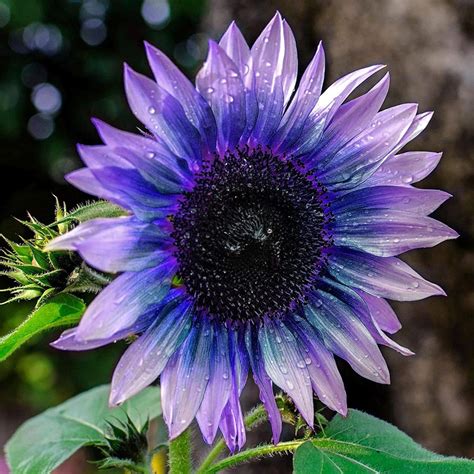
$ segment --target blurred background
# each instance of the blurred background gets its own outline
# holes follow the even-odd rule
[[[80,166],[74,147],[77,142],[91,144],[99,142],[89,119],[93,115],[129,131],[137,125],[127,106],[122,87],[122,62],[149,74],[143,49],[143,39],[160,47],[192,78],[206,54],[208,37],[219,37],[233,18],[252,42],[278,8],[291,24],[298,41],[301,70],[307,65],[320,38],[324,41],[327,57],[327,84],[351,70],[375,63],[386,63],[391,74],[391,90],[385,106],[403,102],[419,102],[421,111],[436,110],[429,128],[410,148],[445,152],[438,169],[421,186],[443,189],[455,195],[436,215],[459,232],[462,237],[433,249],[414,252],[406,257],[424,276],[441,284],[449,297],[396,305],[404,327],[396,339],[417,353],[410,359],[385,351],[392,374],[392,386],[379,386],[354,375],[344,364],[340,364],[347,387],[350,407],[362,409],[397,425],[426,447],[445,454],[474,457],[474,221],[472,209],[474,204],[474,1],[470,0],[386,0],[382,3],[369,0],[286,0],[254,2],[245,0],[0,0],[0,170],[3,178],[0,205],[0,232],[13,240],[19,233],[28,236],[13,217],[25,218],[27,210],[45,223],[53,220],[54,194],[71,206],[89,198],[64,182],[63,174]],[[0,447],[23,420],[97,384],[108,382],[114,365],[123,348],[120,344],[91,352],[74,354],[55,351],[47,345],[56,335],[50,333],[34,340],[0,366]],[[18,324],[30,310],[30,305],[16,303],[0,307],[0,336]],[[81,452],[58,473],[94,472],[94,468],[86,465]],[[264,461],[266,472],[290,472],[290,459]],[[250,385],[244,395],[249,408],[255,402],[256,390]],[[257,467],[247,466],[238,472],[256,472]],[[271,438],[266,430],[252,438]],[[2,278],[0,285],[5,288],[9,282]]]

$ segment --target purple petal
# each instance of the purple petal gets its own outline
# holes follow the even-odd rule
[[[137,158],[141,158],[139,163],[144,167],[149,162],[165,166],[171,169],[185,180],[191,176],[191,172],[187,161],[175,155],[169,150],[167,146],[157,141],[156,137],[153,138],[123,131],[115,128],[98,119],[92,119],[93,122],[100,136],[104,143],[114,150],[118,148],[120,149],[127,148],[133,151]],[[129,159],[125,159],[131,164]]]
[[[368,178],[395,149],[415,117],[417,104],[403,104],[378,113],[369,127],[339,150],[329,162],[318,164],[318,175],[320,180],[333,190],[354,188]]]
[[[314,329],[304,320],[295,320],[290,322],[290,326],[298,337],[306,353],[305,357],[303,361],[307,368],[310,376],[313,388],[320,400],[330,408],[338,412],[344,416],[347,414],[347,398],[343,382],[332,353],[326,347]]]
[[[346,360],[357,373],[366,378],[375,382],[389,384],[390,378],[387,366],[378,346],[363,323],[356,317],[352,309],[331,293],[318,289],[312,296],[313,302],[305,305],[305,314],[308,320],[321,336],[329,349],[340,357]]]
[[[442,153],[426,152],[407,152],[400,154],[390,156],[377,170],[370,178],[363,183],[363,186],[373,186],[386,185],[407,186],[420,181],[430,174],[436,167],[441,159]]]
[[[93,195],[103,199],[109,200],[127,209],[130,209],[128,205],[123,201],[119,195],[105,188],[95,177],[89,168],[85,167],[69,173],[65,176],[66,181],[85,193]]]
[[[240,396],[247,380],[248,364],[246,350],[243,342],[238,334],[231,332],[229,334],[230,361],[231,369],[232,387],[227,405],[225,406],[219,426],[228,447],[232,453],[242,448],[246,440],[246,435],[243,415],[240,403]]]
[[[257,334],[254,333],[253,328],[249,326],[246,332],[246,343],[253,375],[255,382],[259,388],[260,399],[264,405],[269,417],[273,435],[272,440],[274,444],[278,443],[280,439],[282,428],[282,421],[280,412],[276,403],[271,380],[265,370],[263,358],[261,352]]]
[[[238,69],[246,87],[248,88],[252,85],[250,70],[250,49],[236,23],[233,21],[228,28],[220,40],[219,45],[226,53],[229,58],[234,62]]]
[[[260,35],[251,49],[252,65],[252,70],[255,80],[255,89],[258,107],[258,115],[252,135],[255,143],[263,144],[268,143],[271,136],[276,130],[282,117],[284,107],[291,96],[296,82],[297,70],[297,54],[295,41],[292,33],[287,24],[282,20],[281,15],[277,13]]]
[[[388,337],[381,329],[373,317],[364,299],[361,298],[358,293],[345,286],[328,279],[322,279],[328,287],[327,291],[334,295],[352,309],[354,313],[367,329],[372,337],[378,344],[382,344],[395,350],[405,356],[409,356],[414,354],[413,352],[397,343]]]
[[[425,113],[418,114],[415,118],[403,137],[398,146],[396,152],[419,135],[427,127],[433,116],[433,112],[423,112]]]
[[[107,338],[88,341],[83,341],[77,338],[77,327],[65,330],[57,340],[56,340],[49,344],[56,349],[68,351],[83,351],[98,348],[118,341],[146,330],[150,324],[155,318],[155,312],[149,312],[140,316],[132,326],[119,331]]]
[[[141,315],[145,313],[155,305],[159,304],[168,293],[170,288],[171,282],[176,270],[176,265],[173,261],[169,260],[156,267],[139,272],[127,272],[120,275],[100,292],[88,307],[77,329],[77,338],[84,341],[103,339],[110,337],[120,331],[133,325]]]
[[[103,185],[111,190],[112,194],[110,200],[117,203],[130,210],[140,219],[147,221],[163,218],[175,210],[177,203],[176,195],[159,193],[155,186],[144,179],[142,175],[135,169],[127,169],[115,167],[105,167],[92,169],[93,176]],[[114,198],[118,195],[118,199]]]
[[[126,93],[131,109],[135,115],[148,129],[152,133],[165,143],[173,153],[185,159],[189,158],[195,162],[199,163],[201,159],[201,141],[199,133],[189,121],[179,101],[159,86],[155,82],[125,66],[125,85]]]
[[[229,398],[232,386],[231,371],[229,357],[229,349],[227,329],[218,325],[214,326],[210,363],[210,378],[200,407],[196,417],[205,441],[209,444],[212,444],[216,435],[224,408]]]
[[[331,250],[328,255],[328,271],[336,279],[347,286],[358,288],[372,295],[400,301],[413,301],[423,299],[435,295],[445,295],[444,291],[437,285],[427,281],[401,260],[394,257],[379,257],[347,248],[338,247]]]
[[[348,102],[340,107],[327,127],[321,140],[313,154],[315,160],[321,161],[326,157],[328,159],[348,142],[368,127],[385,100],[389,87],[389,74],[387,73],[374,87],[365,94]]]
[[[125,158],[116,153],[114,149],[105,145],[91,145],[93,146],[78,144],[77,146],[77,150],[83,162],[91,169],[98,169],[106,167],[115,167],[129,170],[134,168],[132,164],[128,162]]]
[[[312,60],[302,77],[295,95],[283,117],[281,126],[275,134],[273,141],[273,147],[280,152],[291,150],[291,147],[299,137],[303,129],[307,118],[313,109],[319,99],[324,78],[325,68],[325,57],[322,43],[320,43]]]
[[[70,250],[77,251],[86,262],[99,270],[107,272],[138,271],[157,265],[171,253],[165,249],[170,245],[169,236],[155,224],[145,224],[131,217],[94,219],[84,222],[67,233],[60,236],[48,243],[46,250],[50,251],[59,250]]]
[[[162,174],[157,173],[151,177],[150,168],[152,164],[143,164],[143,175],[136,167],[137,163],[142,165],[134,159],[134,154],[125,149],[116,150],[106,146],[91,146],[79,145],[78,150],[83,161],[87,164],[96,180],[106,189],[110,192],[109,199],[133,211],[138,217],[146,220],[166,216],[170,207],[176,206],[176,197],[174,193],[180,193],[185,186],[177,183],[181,181],[169,168],[167,172],[162,164],[158,166]]]
[[[321,96],[316,106],[309,116],[297,146],[293,151],[295,154],[302,155],[312,152],[322,136],[324,130],[329,123],[336,112],[350,94],[363,82],[385,66],[375,65],[351,73],[341,78],[331,85]]]
[[[239,399],[237,395],[236,390],[232,390],[229,401],[224,409],[222,416],[221,421],[219,426],[228,447],[232,454],[234,453],[242,448],[246,440],[246,435],[243,415]]]
[[[395,256],[413,249],[420,248],[432,247],[446,240],[457,238],[458,234],[446,225],[432,218],[401,211],[380,209],[382,210],[366,210],[362,213],[358,212],[353,215],[345,214],[337,215],[332,231],[335,245],[350,247],[383,257]]]
[[[209,360],[211,353],[211,344],[212,340],[210,327],[208,321],[203,321],[199,324],[195,321],[188,337],[180,349],[169,360],[161,376],[161,391],[163,414],[164,419],[168,427],[170,439],[179,436],[192,422],[201,403],[210,377],[209,368]]]
[[[304,357],[293,333],[282,323],[276,323],[266,318],[259,332],[259,340],[267,374],[269,375],[273,382],[286,392],[292,399],[305,420],[311,427],[313,424],[314,412],[312,391],[311,387],[310,378],[306,364],[302,366],[301,361],[304,361]]]
[[[162,51],[145,42],[146,51],[149,62],[157,83],[161,87],[169,94],[176,98],[181,105],[188,119],[195,128],[200,132],[201,138],[205,141],[210,152],[215,151],[217,129],[213,113],[204,99],[196,90],[192,84],[186,77]]]
[[[270,22],[264,29],[251,48],[252,65],[255,78],[257,93],[270,94],[275,86],[275,81],[278,76],[282,78],[281,85],[284,96],[284,105],[288,102],[293,92],[296,83],[297,73],[297,52],[296,43],[291,29],[278,11]],[[268,80],[268,87],[264,86]]]
[[[177,299],[164,306],[153,323],[144,334],[131,344],[121,358],[114,371],[109,402],[111,406],[119,405],[155,381],[163,370],[169,359],[176,350],[183,342],[191,328],[192,302],[188,299]]]
[[[218,147],[221,153],[225,153],[226,149],[233,149],[239,142],[246,124],[246,92],[238,68],[221,47],[214,42],[210,40],[208,57],[196,78],[196,87],[209,104],[216,118],[218,130]]]
[[[375,187],[363,188],[348,193],[338,198],[331,205],[332,212],[344,219],[343,215],[349,215],[355,212],[360,212],[376,210],[399,210],[408,212],[419,215],[427,215],[433,212],[452,195],[443,191],[426,189],[419,189],[411,187],[389,186],[373,186]]]
[[[220,47],[224,50],[230,59],[234,62],[238,69],[245,87],[246,99],[246,128],[241,139],[242,144],[246,143],[249,135],[254,126],[257,115],[257,106],[254,87],[254,76],[251,72],[251,59],[250,50],[241,32],[233,21],[227,30],[224,34],[219,43]]]
[[[396,314],[385,299],[371,295],[358,289],[357,292],[361,298],[365,301],[374,320],[380,328],[382,330],[390,334],[394,334],[401,328],[401,324]]]

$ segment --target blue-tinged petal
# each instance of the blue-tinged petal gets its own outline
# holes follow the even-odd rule
[[[365,302],[374,320],[380,329],[390,334],[396,333],[402,326],[395,312],[394,311],[385,299],[369,294],[361,290],[356,290],[359,295]]]
[[[428,152],[407,152],[397,155],[395,154],[386,159],[373,175],[363,183],[363,187],[386,185],[407,186],[420,181],[430,174],[437,166],[442,156],[442,153]]]
[[[309,373],[313,388],[321,401],[330,408],[338,412],[344,416],[347,414],[347,398],[343,382],[332,353],[327,348],[322,340],[313,327],[304,320],[295,316],[294,319],[289,321],[289,326],[297,335],[306,354],[300,365],[305,364]]]
[[[186,298],[178,297],[163,307],[153,323],[136,341],[131,344],[122,356],[116,367],[113,375],[109,402],[111,406],[119,405],[155,381],[162,371],[173,353],[178,349],[185,339],[191,327],[192,301]]]
[[[339,247],[331,249],[328,255],[328,270],[332,276],[342,283],[348,286],[358,288],[372,295],[400,301],[412,301],[419,300],[436,295],[445,295],[444,291],[437,285],[426,280],[400,259],[393,257],[380,257],[347,248]]]
[[[129,210],[130,208],[127,203],[116,193],[109,190],[100,183],[89,168],[85,167],[69,173],[65,176],[66,181],[85,193],[93,195],[103,199],[109,200]]]
[[[141,155],[133,148],[121,148],[102,145],[95,146],[77,145],[78,152],[84,162],[92,171],[104,169],[105,168],[121,170],[123,169],[125,173],[130,171],[141,173],[144,179],[148,180],[148,186],[151,182],[159,192],[168,194],[179,193],[183,190],[184,183],[189,185],[189,177],[175,163],[171,166],[154,159],[154,158]]]
[[[224,408],[228,401],[232,387],[232,376],[230,364],[229,346],[227,329],[218,323],[213,325],[213,340],[211,345],[210,366],[210,378],[201,404],[196,416],[198,422],[205,441],[209,444],[212,444],[216,435]]]
[[[272,440],[275,445],[280,441],[282,427],[282,421],[280,412],[276,402],[272,386],[272,382],[265,369],[263,357],[258,340],[258,335],[253,326],[249,325],[246,331],[245,338],[254,380],[259,389],[260,399],[264,405],[267,411],[273,434]]]
[[[140,135],[124,131],[117,129],[98,119],[91,119],[104,143],[112,149],[123,148],[128,148],[134,151],[136,155],[144,159],[143,161],[157,162],[172,169],[174,172],[189,178],[192,174],[189,168],[189,164],[186,160],[175,155],[169,150],[169,148],[155,137]]]
[[[396,150],[397,146],[412,123],[416,113],[417,104],[403,104],[377,113],[370,126],[340,149],[329,162],[319,164],[317,170],[319,179],[331,189],[337,190],[354,188],[371,176],[388,156]]]
[[[300,412],[307,423],[312,426],[314,421],[313,398],[312,394],[311,381],[307,368],[304,362],[305,355],[301,351],[301,349],[293,333],[285,326],[283,322],[276,322],[266,319],[259,331],[259,340],[265,364],[265,370],[272,380],[277,385],[291,397]]]
[[[144,223],[139,221],[132,217],[120,217],[118,218],[102,218],[94,219],[84,222],[67,233],[60,236],[48,243],[46,251],[69,250],[77,251],[88,264],[102,271],[114,273],[124,271],[138,271],[160,264],[170,253],[167,249],[172,244],[167,232],[157,225]]]
[[[236,65],[240,73],[245,89],[246,98],[245,102],[246,108],[246,127],[241,139],[242,144],[246,143],[248,137],[254,126],[257,115],[257,105],[254,87],[254,76],[251,72],[251,60],[250,49],[241,32],[235,23],[236,22],[232,22],[224,34],[219,43],[220,47],[225,51],[228,56]]]
[[[282,66],[282,72],[283,80],[282,84],[285,98],[284,101],[285,105],[288,104],[294,92],[296,84],[298,72],[298,55],[296,41],[293,32],[285,18],[282,22],[283,26],[283,30],[284,46],[285,50],[284,55],[284,62]]]
[[[385,100],[389,87],[389,74],[387,73],[374,87],[365,94],[350,101],[344,104],[338,109],[333,118],[325,130],[320,142],[311,156],[316,163],[326,161],[348,142],[369,126]]]
[[[49,344],[56,349],[68,351],[81,351],[95,349],[118,341],[145,331],[156,317],[155,311],[151,311],[140,316],[132,325],[113,334],[113,335],[103,339],[97,339],[88,341],[84,341],[77,338],[77,327],[65,330],[57,340],[56,340]]]
[[[419,215],[427,215],[433,212],[452,195],[441,190],[421,189],[410,187],[391,186],[385,185],[359,189],[345,194],[331,202],[331,211],[343,221],[345,216],[350,217],[366,211],[381,210],[399,210],[408,212]]]
[[[164,419],[168,427],[170,439],[179,436],[192,422],[201,403],[210,377],[209,363],[211,351],[212,334],[210,324],[206,319],[199,321],[194,321],[190,332],[186,340],[170,359],[161,375],[161,397]]]
[[[364,299],[355,291],[328,278],[321,278],[323,289],[332,294],[351,308],[355,316],[361,321],[376,343],[389,347],[395,350],[405,356],[409,356],[415,353],[397,343],[388,337],[381,329],[372,315]]]
[[[309,116],[297,145],[293,151],[296,155],[303,155],[312,153],[322,136],[324,130],[328,125],[334,115],[350,94],[364,81],[384,67],[381,65],[374,65],[351,73],[341,78],[334,83],[323,93]]]
[[[246,95],[244,85],[237,66],[217,43],[210,41],[208,57],[196,78],[196,87],[209,104],[216,118],[218,131],[218,150],[224,154],[226,150],[234,148],[239,142],[246,125]]]
[[[408,129],[397,147],[395,152],[398,152],[401,148],[418,136],[427,127],[433,116],[434,112],[425,112],[417,115]]]
[[[320,96],[322,85],[324,80],[325,66],[325,55],[322,43],[320,43],[312,60],[305,71],[302,77],[295,95],[283,116],[282,123],[273,138],[272,146],[275,150],[283,153],[289,151],[301,134],[307,118],[315,106]]]
[[[170,194],[160,194],[154,185],[145,180],[141,174],[135,169],[127,169],[116,167],[92,168],[93,176],[105,187],[111,191],[109,199],[131,211],[141,220],[148,221],[166,217],[169,214],[175,211],[177,204],[176,195]]]
[[[388,368],[377,344],[365,326],[356,316],[353,309],[331,293],[318,289],[311,296],[311,302],[306,305],[304,309],[307,319],[322,337],[327,347],[338,356],[346,360],[357,373],[366,378],[375,382],[388,384],[390,380]]]
[[[160,303],[170,290],[171,281],[176,271],[176,263],[171,259],[156,267],[138,272],[126,272],[120,275],[100,292],[88,307],[78,327],[77,338],[81,340],[86,341],[108,338],[120,331],[133,325],[141,315],[147,312]]]
[[[105,167],[114,167],[126,169],[132,169],[135,167],[121,156],[116,153],[114,149],[105,145],[89,145],[77,144],[77,150],[83,162],[91,169],[97,169]]]
[[[162,160],[156,158],[156,156],[145,156],[132,149],[126,148],[116,148],[115,150],[118,155],[134,166],[137,170],[148,182],[153,184],[159,193],[166,194],[179,194],[186,190],[190,190],[193,186],[194,182],[187,166],[181,168],[177,162],[167,163]]]
[[[173,153],[183,158],[199,163],[202,157],[201,140],[199,132],[189,121],[179,101],[150,79],[125,66],[125,86],[127,98],[133,113],[148,129],[152,133],[168,146]]]
[[[254,85],[258,107],[258,114],[252,136],[251,143],[267,144],[271,136],[277,129],[281,120],[285,104],[289,101],[296,82],[297,70],[297,54],[295,41],[292,32],[286,23],[282,20],[281,15],[277,13],[257,39],[251,49],[252,63],[251,61],[252,73],[255,79]]]
[[[158,85],[179,101],[188,119],[191,123],[200,133],[202,139],[207,145],[209,151],[212,152],[215,150],[217,131],[215,120],[212,111],[202,96],[198,93],[193,85],[186,77],[162,51],[145,42],[145,46],[148,60]]]
[[[248,368],[248,360],[245,345],[240,334],[235,332],[229,332],[229,349],[232,383],[232,387],[228,402],[224,409],[219,426],[228,447],[232,453],[242,448],[246,440],[246,434],[243,415],[240,400],[240,396],[247,380]]]
[[[236,65],[240,73],[242,80],[248,89],[252,84],[250,69],[250,63],[251,59],[250,54],[250,49],[235,21],[233,21],[224,34],[219,42],[219,46],[225,51],[227,55]]]
[[[388,257],[395,256],[413,249],[420,248],[432,247],[446,240],[457,238],[459,234],[443,223],[429,217],[401,211],[380,209],[336,215],[332,229],[334,244],[340,246],[345,246],[361,250],[382,257]]]

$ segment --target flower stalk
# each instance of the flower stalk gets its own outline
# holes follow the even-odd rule
[[[192,470],[191,449],[190,436],[189,429],[184,431],[181,435],[170,441],[169,446],[169,470],[170,474],[191,474]]]

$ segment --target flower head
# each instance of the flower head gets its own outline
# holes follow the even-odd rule
[[[91,267],[120,275],[94,299],[78,327],[65,332],[53,346],[70,350],[92,349],[131,335],[139,335],[120,359],[112,380],[110,403],[118,405],[161,376],[163,413],[172,437],[179,435],[196,417],[206,442],[212,442],[219,427],[232,451],[241,447],[246,440],[239,398],[250,368],[272,423],[274,442],[280,438],[281,418],[272,392],[275,385],[289,395],[308,424],[313,425],[313,392],[329,407],[345,415],[347,408],[345,390],[333,356],[344,358],[360,375],[377,382],[389,383],[389,372],[377,344],[388,345],[406,356],[412,353],[386,336],[399,330],[401,324],[384,298],[407,301],[444,293],[440,287],[427,281],[396,256],[418,247],[431,247],[458,234],[428,216],[450,196],[445,192],[412,187],[434,169],[442,155],[429,152],[398,152],[427,126],[432,113],[417,114],[417,104],[404,104],[379,111],[389,88],[388,73],[368,92],[347,102],[347,98],[360,84],[381,70],[382,66],[367,67],[342,77],[321,94],[325,65],[321,44],[296,87],[298,53],[290,26],[277,13],[250,49],[234,22],[218,44],[211,41],[207,60],[198,74],[195,88],[162,52],[147,44],[146,49],[155,81],[125,67],[125,87],[131,109],[148,131],[139,135],[121,131],[94,119],[104,145],[78,147],[86,167],[67,175],[69,181],[82,190],[124,207],[128,216],[89,220],[50,243],[49,249],[76,250]]]

